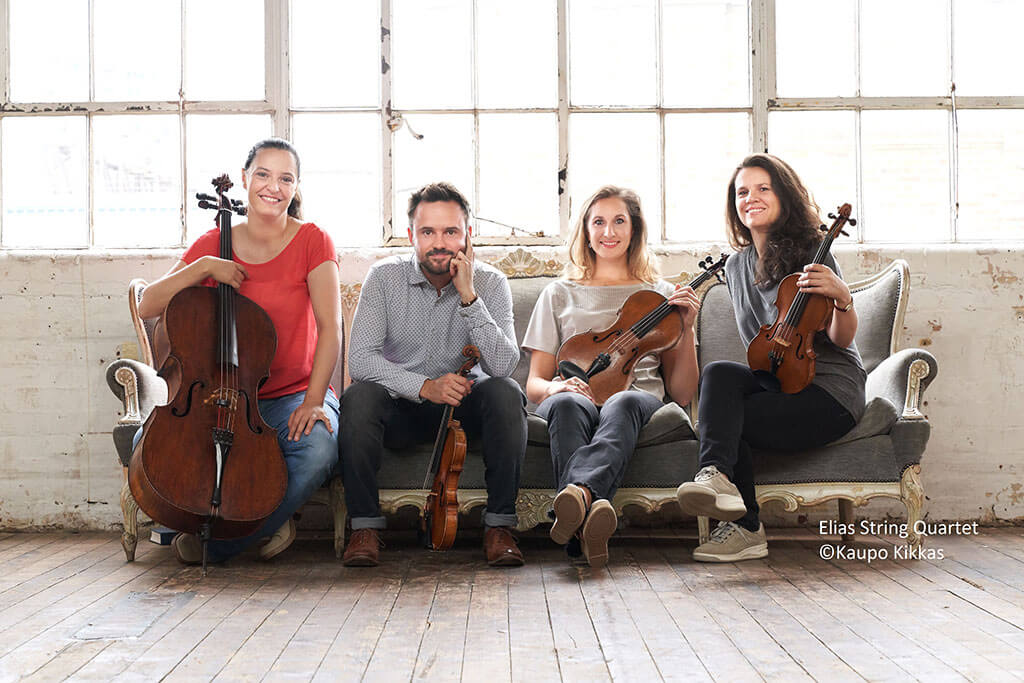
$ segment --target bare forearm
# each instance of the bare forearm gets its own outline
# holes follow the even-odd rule
[[[676,346],[662,354],[662,362],[665,373],[666,389],[671,399],[681,406],[685,406],[689,404],[698,386],[699,374],[694,333],[691,327],[684,334]]]
[[[309,383],[306,393],[306,401],[318,404],[322,404],[330,383],[330,379],[334,371],[340,349],[340,341],[338,331],[328,326],[325,330],[318,331],[318,336]]]
[[[838,346],[844,348],[850,347],[854,340],[858,325],[858,319],[856,311],[852,309],[846,313],[839,310],[834,310],[831,321],[827,329],[827,333],[832,342]]]
[[[139,304],[139,315],[145,319],[157,317],[162,313],[173,296],[183,289],[200,283],[210,275],[209,262],[205,256],[185,266],[181,261],[170,271],[159,279],[146,286]]]

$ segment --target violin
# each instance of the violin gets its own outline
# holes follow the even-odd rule
[[[446,550],[451,548],[456,537],[458,522],[458,510],[457,489],[465,458],[467,445],[465,434],[459,421],[453,418],[454,407],[446,404],[443,413],[430,464],[423,487],[431,486],[431,491],[428,495],[424,512],[423,525],[427,547],[436,550]],[[480,352],[475,345],[466,345],[461,354],[467,358],[458,371],[458,376],[465,377],[480,360]]]
[[[682,317],[676,307],[668,303],[666,298],[657,292],[644,289],[631,294],[618,311],[616,320],[608,329],[597,332],[591,330],[572,336],[561,345],[556,355],[556,359],[559,375],[564,379],[575,377],[589,384],[596,405],[601,406],[614,394],[627,389],[633,383],[633,372],[637,361],[648,355],[659,353],[675,345],[683,334]],[[714,263],[710,255],[698,263],[703,272],[688,284],[695,289],[712,277],[719,277],[729,255],[724,254]]]
[[[129,465],[129,486],[140,508],[156,521],[178,531],[198,534],[203,545],[203,568],[205,574],[207,542],[212,538],[223,539],[242,537],[255,532],[282,501],[289,480],[275,431],[264,422],[258,410],[257,388],[267,379],[278,341],[271,318],[259,305],[221,282],[217,287],[194,286],[181,289],[169,302],[155,330],[158,373],[167,383],[170,402],[151,411]],[[245,214],[241,201],[229,199],[225,193],[233,185],[226,174],[213,180],[218,197],[197,193],[202,208],[217,208],[221,259],[232,259],[231,213]]]
[[[815,374],[815,353],[812,345],[815,335],[824,325],[832,311],[832,303],[823,294],[802,292],[797,285],[800,273],[787,275],[780,283],[776,300],[778,313],[773,324],[763,326],[747,348],[748,365],[769,388],[789,394],[800,392],[810,384]],[[820,227],[826,233],[811,263],[822,264],[833,242],[840,233],[846,235],[842,229],[845,223],[855,227],[857,220],[850,217],[851,205],[847,203],[839,207],[836,214],[828,214],[834,221],[830,228]]]

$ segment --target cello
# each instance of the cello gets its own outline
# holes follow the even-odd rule
[[[643,289],[630,295],[619,310],[616,319],[608,329],[596,332],[591,330],[572,336],[559,347],[556,357],[558,370],[563,379],[576,377],[589,385],[596,405],[601,406],[613,395],[628,388],[633,382],[633,370],[637,361],[648,355],[659,353],[675,345],[683,333],[682,318],[675,306],[669,304],[664,296],[652,290]],[[729,254],[722,254],[716,263],[710,255],[698,263],[703,272],[690,282],[689,286],[695,289],[712,277],[719,277]]]
[[[815,354],[812,342],[818,330],[822,329],[832,310],[832,304],[824,295],[802,292],[796,284],[801,273],[794,273],[785,277],[779,284],[776,300],[778,312],[774,323],[762,326],[747,348],[748,366],[772,388],[778,387],[784,393],[791,394],[800,392],[810,384],[815,374]],[[846,235],[842,228],[847,223],[854,227],[858,221],[850,217],[851,205],[847,203],[839,207],[836,214],[828,214],[834,221],[830,228],[820,227],[826,233],[811,263],[822,264],[833,242],[840,233]]]
[[[424,511],[423,524],[424,537],[428,548],[436,550],[446,550],[451,548],[456,537],[458,522],[458,510],[457,489],[465,458],[467,445],[465,434],[459,421],[452,417],[454,409],[453,405],[445,404],[443,413],[423,487],[431,486],[431,491],[428,495]],[[480,352],[475,345],[466,345],[461,354],[467,358],[458,371],[458,375],[465,378],[480,359]]]
[[[153,519],[173,529],[198,535],[203,544],[203,570],[205,574],[207,541],[241,537],[255,532],[284,499],[288,476],[275,431],[262,420],[257,403],[258,387],[267,379],[277,342],[273,321],[261,307],[222,282],[217,287],[195,286],[182,289],[169,301],[154,333],[159,374],[168,384],[169,403],[155,408],[147,419],[129,465],[129,486],[140,508]],[[219,258],[232,260],[231,213],[246,214],[240,201],[227,198],[226,192],[233,185],[226,174],[215,179],[216,197],[197,193],[200,208],[216,208],[220,235]]]

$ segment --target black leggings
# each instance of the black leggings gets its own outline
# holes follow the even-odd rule
[[[766,390],[757,377],[746,365],[730,361],[716,361],[707,365],[702,372],[700,386],[698,431],[700,439],[699,467],[714,465],[738,487],[748,511],[737,523],[753,532],[759,528],[758,506],[755,495],[751,448],[774,451],[801,451],[827,444],[849,431],[856,424],[853,416],[825,390],[813,384],[796,394],[787,394]]]

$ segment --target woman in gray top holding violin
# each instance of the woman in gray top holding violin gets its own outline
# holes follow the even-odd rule
[[[730,361],[713,362],[703,368],[698,409],[700,468],[693,482],[682,483],[676,495],[682,511],[721,520],[708,542],[698,546],[693,555],[697,561],[725,562],[766,557],[767,545],[756,502],[751,447],[773,451],[799,451],[827,444],[849,431],[864,413],[866,376],[854,339],[858,323],[851,293],[833,257],[826,251],[819,260],[814,258],[823,240],[816,206],[791,166],[768,154],[755,154],[744,159],[731,178],[728,189],[727,220],[730,242],[739,252],[726,262],[727,281],[741,338],[749,348],[763,325],[771,325],[778,315],[776,300],[783,278],[798,271],[797,292],[826,297],[822,324],[812,333],[816,369],[810,384],[795,393],[783,393],[775,375]],[[794,346],[795,338],[783,343]],[[784,356],[783,363],[795,362]]]
[[[659,281],[647,243],[646,226],[636,193],[608,185],[585,201],[570,244],[570,264],[567,276],[548,285],[539,297],[521,346],[531,352],[530,372],[526,387],[527,395],[548,423],[554,472],[559,491],[554,502],[555,520],[549,535],[559,544],[569,544],[570,555],[578,555],[581,549],[592,567],[601,567],[607,562],[607,541],[617,527],[617,516],[610,502],[623,476],[641,428],[662,405],[666,392],[680,405],[688,404],[697,385],[698,373],[693,325],[700,303],[692,288]],[[654,289],[682,314],[682,333],[675,345],[655,357],[642,358],[635,364],[633,385],[610,396],[599,408],[589,383],[577,377],[564,378],[556,375],[556,355],[562,343],[577,333],[608,328],[616,320],[617,312],[629,296],[642,289]]]

